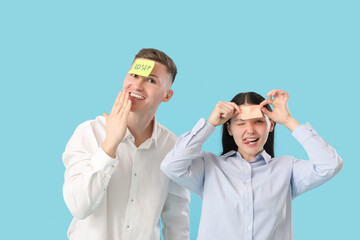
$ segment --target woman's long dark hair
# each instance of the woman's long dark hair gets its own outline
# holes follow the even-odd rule
[[[259,104],[264,100],[265,100],[262,96],[254,92],[247,92],[243,93],[239,93],[230,101],[236,103],[237,105],[250,104]],[[237,151],[238,147],[235,142],[233,136],[230,136],[227,129],[227,125],[230,124],[231,118],[230,120],[223,124],[222,135],[222,142],[223,150],[222,154],[224,154],[232,150]],[[269,133],[267,141],[264,146],[264,150],[272,157],[274,157],[274,129],[273,131]],[[269,105],[265,105],[264,107],[270,111],[272,111],[272,110]]]

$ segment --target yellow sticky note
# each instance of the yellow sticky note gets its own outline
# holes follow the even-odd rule
[[[133,65],[129,72],[130,74],[134,74],[147,77],[149,76],[155,65],[155,62],[150,60],[137,59]]]
[[[248,106],[240,106],[241,113],[240,116],[242,120],[257,118],[259,118],[263,117],[263,115],[260,109],[260,106],[258,105],[252,105]]]

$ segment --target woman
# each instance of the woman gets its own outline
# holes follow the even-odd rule
[[[235,96],[231,102],[219,102],[207,121],[201,119],[190,132],[184,134],[178,139],[174,148],[168,153],[161,166],[162,171],[173,180],[197,194],[203,199],[202,210],[198,236],[198,240],[220,240],[245,239],[268,240],[280,239],[285,240],[292,239],[292,199],[301,194],[322,184],[338,173],[342,167],[342,161],[334,149],[330,146],[313,130],[309,124],[301,125],[292,117],[287,105],[289,95],[283,90],[273,90],[266,95],[270,98],[266,100],[261,96],[253,92],[241,93]],[[290,156],[275,157],[273,148],[275,123],[281,124],[288,128],[306,151],[309,157],[310,161],[296,159]],[[223,125],[223,155],[219,156],[209,152],[201,152],[202,145],[212,133],[216,126]],[[245,120],[245,111],[250,109],[261,109],[260,115]],[[274,106],[272,111],[269,105]]]

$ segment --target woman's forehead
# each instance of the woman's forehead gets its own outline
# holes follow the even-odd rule
[[[262,117],[247,119],[244,120],[242,119],[240,114],[239,114],[235,115],[235,116],[231,118],[231,122],[235,122],[240,121],[244,122],[247,121],[251,121],[264,120],[269,121],[269,119],[267,115],[265,114],[261,114],[263,115]]]

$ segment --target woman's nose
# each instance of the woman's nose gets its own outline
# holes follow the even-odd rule
[[[254,127],[252,123],[249,123],[246,125],[246,129],[247,133],[254,133],[255,132]]]

